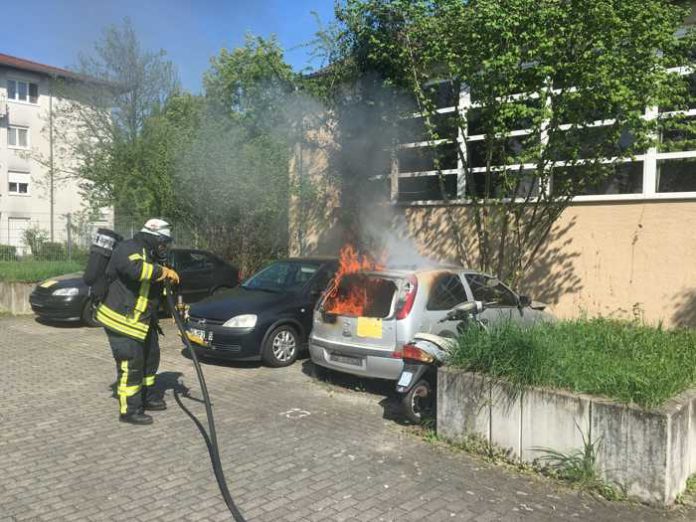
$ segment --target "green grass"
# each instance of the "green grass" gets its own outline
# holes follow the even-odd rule
[[[544,386],[603,396],[625,403],[635,403],[648,408],[657,406],[684,390],[696,385],[696,330],[665,330],[633,323],[602,319],[591,319],[542,324],[526,328],[514,323],[506,323],[492,327],[488,333],[472,328],[463,333],[449,360],[449,365],[472,371],[485,373],[497,378],[502,378],[518,386]]]
[[[13,282],[38,282],[51,277],[80,271],[84,269],[84,263],[75,261],[35,261],[0,261],[0,281]]]

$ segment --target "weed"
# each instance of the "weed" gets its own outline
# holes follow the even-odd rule
[[[633,402],[648,408],[657,406],[669,398],[696,385],[696,331],[684,329],[668,330],[642,325],[635,321],[630,322],[604,319],[580,319],[572,321],[539,324],[532,327],[511,323],[498,324],[486,332],[476,329],[467,329],[462,334],[448,361],[450,365],[504,379],[516,388],[527,386],[545,386],[604,396],[625,403]]]
[[[546,454],[536,459],[541,473],[566,481],[592,493],[596,493],[609,500],[618,500],[626,497],[624,492],[619,488],[606,482],[601,477],[596,467],[597,454],[601,445],[601,439],[592,442],[581,433],[583,441],[583,447],[568,454],[551,449],[535,448]]]

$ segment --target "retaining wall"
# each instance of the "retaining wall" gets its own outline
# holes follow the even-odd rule
[[[29,301],[29,296],[36,285],[35,283],[20,283],[0,282],[0,312],[10,313],[14,315],[27,314],[31,314],[32,312]]]
[[[479,436],[489,443],[507,450],[512,459],[530,463],[552,450],[566,454],[583,449],[585,441],[597,443],[596,466],[603,479],[624,489],[629,496],[653,504],[671,504],[685,488],[687,478],[696,471],[696,390],[687,391],[655,410],[646,410],[633,405],[624,405],[597,397],[530,387],[518,393],[507,383],[493,382],[490,378],[454,369],[442,368],[438,370],[437,431],[443,437],[453,441],[461,441],[471,436]]]

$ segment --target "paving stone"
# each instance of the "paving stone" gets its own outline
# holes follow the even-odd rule
[[[306,362],[301,361],[288,368],[272,369],[253,363],[205,363],[204,372],[213,401],[221,457],[231,493],[248,520],[290,521],[361,520],[545,521],[568,520],[611,521],[696,520],[696,509],[683,507],[665,510],[627,503],[605,502],[554,483],[495,466],[464,453],[453,452],[420,441],[388,417],[390,386],[359,392],[311,380]],[[207,427],[204,405],[191,361],[182,356],[180,342],[170,321],[163,321],[162,360],[157,384],[168,402],[168,410],[154,413],[155,424],[143,427],[118,423],[117,403],[110,387],[114,380],[114,365],[103,330],[71,326],[52,327],[24,318],[0,318],[0,381],[3,387],[0,429],[0,522],[27,520],[151,521],[202,520],[220,521],[231,519],[215,482],[206,446],[197,427],[176,403],[175,396]]]

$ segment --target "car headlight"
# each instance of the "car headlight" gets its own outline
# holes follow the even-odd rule
[[[252,328],[256,325],[257,321],[257,315],[251,314],[247,314],[243,315],[240,315],[233,317],[226,321],[223,325],[224,327],[235,328]]]
[[[75,287],[70,287],[66,288],[63,288],[55,290],[52,294],[54,296],[74,296],[78,295],[79,291],[79,289]]]

